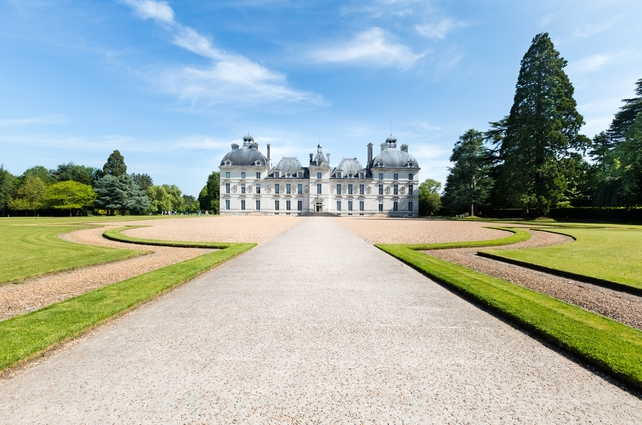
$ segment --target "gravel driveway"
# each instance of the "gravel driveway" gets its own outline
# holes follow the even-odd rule
[[[308,218],[252,250],[117,321],[103,327],[73,346],[63,349],[0,386],[0,423],[351,423],[584,423],[639,424],[642,420],[642,401],[514,328],[475,307],[354,235],[333,219]]]

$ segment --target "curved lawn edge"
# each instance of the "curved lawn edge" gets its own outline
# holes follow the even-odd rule
[[[409,249],[418,251],[444,249],[468,248],[485,247],[508,245],[526,241],[530,239],[532,235],[528,232],[519,228],[499,227],[486,227],[490,229],[506,231],[513,234],[505,238],[488,240],[474,241],[450,242],[443,243],[421,244],[401,244],[396,246],[403,246]],[[375,246],[386,245],[387,244],[379,244]]]
[[[230,243],[208,242],[173,241],[169,240],[143,239],[133,237],[123,234],[122,231],[143,227],[150,227],[143,225],[131,225],[108,230],[103,233],[103,237],[110,240],[135,244],[158,246],[163,246],[189,248],[225,249],[235,244]],[[254,246],[255,244],[250,244]]]
[[[419,252],[402,245],[378,244],[376,247],[409,265],[428,277],[520,326],[534,332],[542,338],[592,364],[608,374],[639,390],[642,389],[642,332],[611,319],[531,290]]]
[[[15,316],[0,323],[0,374],[8,369],[19,365],[85,333],[112,318],[161,295],[170,289],[189,281],[216,266],[235,257],[257,245],[252,243],[230,243],[224,248],[116,283],[109,285],[23,315]]]

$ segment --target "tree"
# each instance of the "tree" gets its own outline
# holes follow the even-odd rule
[[[191,195],[183,195],[182,197],[184,201],[185,207],[185,211],[191,213],[195,213],[199,211],[200,209],[200,204],[198,201],[198,199]]]
[[[19,184],[19,180],[14,176],[6,170],[4,169],[3,165],[0,165],[0,214],[5,215],[6,211],[8,208],[8,204],[14,192]]]
[[[636,83],[636,87],[635,91],[636,97],[629,99],[623,99],[624,104],[616,114],[607,132],[609,139],[614,145],[624,141],[627,136],[628,130],[635,120],[638,114],[642,112],[642,79],[639,79]]]
[[[147,192],[150,202],[150,211],[153,213],[161,213],[165,211],[170,211],[172,208],[172,201],[171,197],[167,192],[163,186],[157,186],[153,185],[147,188]]]
[[[153,181],[151,177],[147,174],[138,174],[134,173],[130,175],[134,180],[135,183],[139,186],[141,190],[146,191],[149,187],[153,186]]]
[[[69,210],[69,214],[71,217],[73,209],[82,210],[87,207],[92,206],[96,198],[96,194],[91,186],[74,181],[68,180],[51,185],[46,189],[43,200],[44,204],[49,208],[65,210]]]
[[[43,166],[35,166],[25,170],[25,171],[20,178],[23,182],[25,178],[30,176],[39,178],[45,185],[49,185],[55,183],[56,181],[51,175],[49,171]]]
[[[11,200],[9,200],[8,205],[10,209],[19,211],[23,210],[32,211],[34,216],[36,215],[36,211],[42,209],[44,205],[43,200],[47,185],[38,177],[30,175],[25,177],[21,185],[19,186]]]
[[[182,197],[182,191],[175,185],[161,185],[163,187],[170,197],[171,201],[171,206],[170,210],[177,212],[184,212],[185,205],[184,201]]]
[[[96,204],[98,207],[106,209],[109,215],[114,215],[115,211],[120,211],[124,216],[128,210],[139,214],[149,210],[150,206],[150,202],[147,194],[140,189],[129,175],[125,174],[119,176],[107,175],[97,181],[94,189],[97,195]]]
[[[642,206],[642,112],[640,112],[629,127],[624,140],[615,149],[619,162],[621,162],[620,170],[621,186],[619,192],[619,198],[624,205],[628,207]]]
[[[437,214],[442,207],[441,201],[439,193],[441,189],[441,183],[432,179],[428,179],[421,183],[418,190],[419,212],[419,216],[431,216]]]
[[[208,210],[212,214],[219,214],[220,210],[220,172],[213,171],[208,177],[206,184],[199,194],[199,198],[200,208],[203,210]]]
[[[484,146],[484,135],[477,130],[471,129],[460,137],[454,147],[450,160],[454,165],[450,170],[444,191],[444,202],[448,209],[466,209],[471,216],[475,215],[476,206],[485,202],[488,197],[493,182],[489,175],[491,165],[487,158],[486,148]]]
[[[120,153],[119,150],[114,150],[103,167],[103,176],[112,175],[110,176],[118,177],[126,174],[127,170],[127,166],[125,165],[124,158]]]
[[[576,111],[576,103],[573,97],[574,89],[563,68],[568,64],[555,49],[547,33],[543,33],[535,36],[529,49],[522,60],[513,104],[506,123],[506,130],[499,149],[499,156],[502,162],[500,170],[502,181],[511,183],[509,187],[513,199],[517,199],[524,209],[534,207],[537,215],[547,215],[550,209],[564,193],[568,180],[562,160],[570,155],[570,149],[585,149],[587,138],[578,137],[578,132],[583,123],[583,117]]]
[[[92,167],[77,165],[72,162],[65,164],[60,164],[57,169],[50,170],[50,175],[59,182],[66,181],[73,181],[87,185],[93,185],[94,179],[97,169]]]

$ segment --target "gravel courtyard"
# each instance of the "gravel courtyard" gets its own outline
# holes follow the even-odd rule
[[[475,307],[372,246],[342,226],[342,221],[329,218],[307,218],[243,255],[114,322],[112,322],[0,385],[0,423],[521,423],[599,423],[638,424],[642,419],[642,401],[514,328]]]

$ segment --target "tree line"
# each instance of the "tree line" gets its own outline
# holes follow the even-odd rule
[[[128,174],[124,158],[118,150],[113,150],[102,169],[69,163],[60,165],[55,169],[49,170],[42,166],[35,166],[28,169],[20,176],[14,176],[0,164],[0,214],[7,216],[11,214],[36,215],[43,213],[54,215],[80,215],[101,214],[106,215],[147,214],[200,213],[219,214],[219,172],[212,172],[198,198],[185,194],[175,185],[154,185],[152,178],[147,174]]]
[[[618,207],[630,209],[642,207],[642,78],[636,82],[635,97],[623,100],[623,104],[614,117],[608,129],[590,138],[579,133],[584,121],[573,98],[574,88],[564,70],[567,63],[555,48],[547,32],[535,36],[521,63],[513,104],[508,115],[498,121],[489,123],[489,129],[482,131],[471,129],[464,133],[455,144],[450,159],[453,165],[449,170],[443,193],[439,195],[440,183],[430,179],[420,185],[420,214],[427,215],[441,213],[477,215],[482,209],[520,208],[524,217],[549,216],[551,208],[588,207]]]

